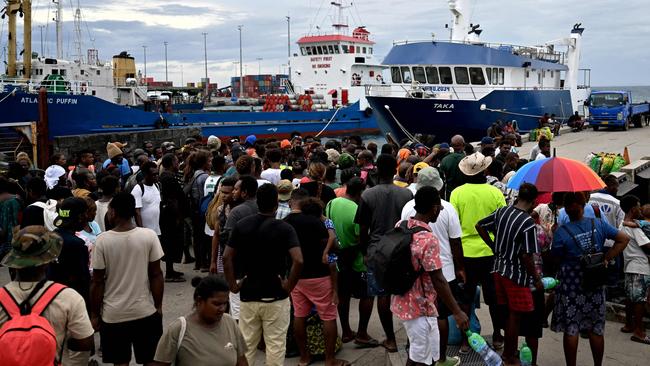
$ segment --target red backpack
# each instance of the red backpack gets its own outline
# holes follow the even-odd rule
[[[62,290],[67,287],[57,283],[51,284],[34,304],[30,305],[30,301],[41,288],[45,285],[45,281],[40,281],[22,304],[18,303],[8,290],[4,287],[0,289],[0,305],[9,318],[0,329],[0,349],[8,352],[0,352],[0,365],[7,366],[29,365],[38,366],[47,366],[58,365],[56,349],[57,345],[55,332],[50,322],[42,315],[44,311]]]

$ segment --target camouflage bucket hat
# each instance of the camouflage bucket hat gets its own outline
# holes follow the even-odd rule
[[[28,226],[20,230],[16,229],[14,233],[11,245],[11,250],[3,260],[1,264],[7,267],[19,269],[40,266],[51,262],[58,257],[61,251],[63,240],[58,234],[47,230],[44,226]]]

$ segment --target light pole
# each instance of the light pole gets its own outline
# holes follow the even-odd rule
[[[141,47],[143,48],[144,60],[144,74],[145,82],[146,84],[147,72],[147,54],[146,49],[147,51],[147,47],[148,46],[144,45]]]
[[[261,75],[261,60],[262,62],[263,58],[256,58],[256,59],[258,62],[258,75]]]
[[[168,42],[166,41],[164,41],[165,57],[165,81],[168,82],[168,65],[167,50]]]
[[[240,69],[240,92],[239,97],[240,99],[243,95],[243,89],[244,85],[243,84],[243,63],[242,42],[242,31],[243,25],[238,25],[239,35],[239,43],[240,47],[239,51],[240,55],[240,59],[239,63]]]
[[[291,18],[290,16],[286,16],[288,31],[287,35],[288,35],[287,39],[288,53],[288,59],[287,63],[288,67],[288,76],[289,82],[291,79],[291,67],[290,63],[291,57],[291,29],[290,24]]]
[[[204,32],[202,33],[204,40],[204,53],[205,73],[205,98],[207,99],[209,95],[209,87],[208,74],[207,53],[207,34],[208,33]]]

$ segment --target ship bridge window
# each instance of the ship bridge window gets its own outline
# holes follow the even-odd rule
[[[409,67],[407,66],[402,66],[401,69],[403,83],[411,83],[412,81],[411,71]]]
[[[488,79],[489,84],[494,85],[503,85],[504,83],[504,69],[502,68],[486,68],[487,79]],[[528,77],[528,71],[526,71],[526,77]]]
[[[335,55],[336,54],[340,54],[340,52],[339,45],[334,45],[333,47]]]
[[[360,46],[356,46],[356,53],[361,53],[361,47]]]
[[[455,66],[454,71],[456,82],[456,84],[462,85],[466,85],[470,83],[468,71],[466,67],[456,67]]]
[[[399,67],[391,67],[391,75],[392,83],[397,83],[395,84],[402,83],[401,72]]]
[[[365,47],[363,47],[363,53],[366,54],[367,52],[367,48]]]
[[[482,68],[476,67],[470,67],[469,70],[471,84],[476,85],[485,85],[486,83],[483,73]]]
[[[429,84],[438,84],[440,83],[439,78],[438,71],[436,67],[427,67],[425,68],[427,80]]]
[[[453,80],[452,76],[451,69],[450,67],[439,67],[439,72],[441,83],[442,84],[453,84]]]
[[[348,52],[348,47],[349,46],[345,45],[340,46],[342,47],[342,50],[344,54],[347,54]]]
[[[51,74],[54,75],[58,75],[59,70],[57,69],[52,69]]]
[[[499,85],[503,85],[504,83],[504,68],[499,68],[498,71],[498,83]]]
[[[99,71],[98,69],[96,72],[97,75],[100,75],[101,73],[100,69]]]
[[[373,54],[373,49],[371,46],[369,49],[369,54]]]
[[[322,47],[321,46],[317,46],[317,53],[320,55],[324,54],[323,53]]]
[[[426,79],[425,72],[423,67],[413,67],[413,79],[419,83],[425,84],[427,82]]]
[[[328,48],[329,54],[334,54],[334,47],[332,45],[328,45]]]

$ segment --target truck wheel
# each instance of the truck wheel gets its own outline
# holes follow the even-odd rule
[[[599,130],[599,126],[597,125],[593,125],[592,127],[593,131],[597,131]]]
[[[622,128],[623,131],[628,131],[630,126],[630,118],[628,117],[625,121],[625,122]]]

